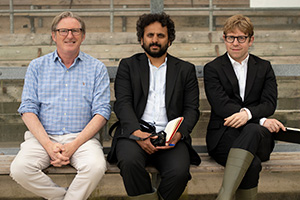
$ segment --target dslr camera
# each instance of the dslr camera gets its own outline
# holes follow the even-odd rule
[[[155,146],[165,146],[166,140],[166,133],[163,131],[159,131],[161,132],[156,133],[156,129],[154,125],[148,123],[142,120],[140,120],[140,125],[141,131],[151,133],[151,135],[149,137],[157,136],[157,138],[153,139],[151,138],[150,140],[154,147]]]

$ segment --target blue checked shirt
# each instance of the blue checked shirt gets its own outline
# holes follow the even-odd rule
[[[108,120],[111,112],[110,103],[110,83],[107,69],[103,63],[87,54],[80,52],[71,67],[67,69],[58,56],[57,51],[33,60],[28,67],[26,74],[22,97],[22,102],[17,112],[21,114],[30,112],[36,114],[44,127],[48,134],[58,135],[81,132],[95,114],[101,115]]]

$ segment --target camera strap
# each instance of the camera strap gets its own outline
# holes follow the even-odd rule
[[[155,136],[156,136],[156,134],[152,134],[145,138],[141,138],[131,134],[129,137],[130,139],[138,141],[144,141],[149,138]]]
[[[145,138],[141,138],[131,134],[130,135],[129,137],[125,137],[127,138],[138,141],[143,141],[151,137],[156,136],[155,132],[154,134],[153,132],[151,135]],[[116,127],[118,127],[120,125],[120,121],[115,122],[110,128],[109,130],[109,134],[111,137],[115,137],[112,134],[112,133]],[[142,120],[139,121],[139,122],[141,126],[147,127],[149,129],[153,128],[146,122]]]

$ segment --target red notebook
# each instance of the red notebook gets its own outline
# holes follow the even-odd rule
[[[181,124],[184,118],[183,117],[179,117],[174,119],[170,121],[169,121],[164,131],[166,134],[166,143],[168,143],[173,137],[177,131]]]

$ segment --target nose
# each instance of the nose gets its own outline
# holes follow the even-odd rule
[[[238,38],[234,38],[233,44],[235,45],[239,45]]]
[[[71,30],[68,30],[67,38],[68,37],[73,37],[73,34]]]
[[[155,43],[158,41],[158,36],[156,35],[155,34],[152,38],[152,42]]]

